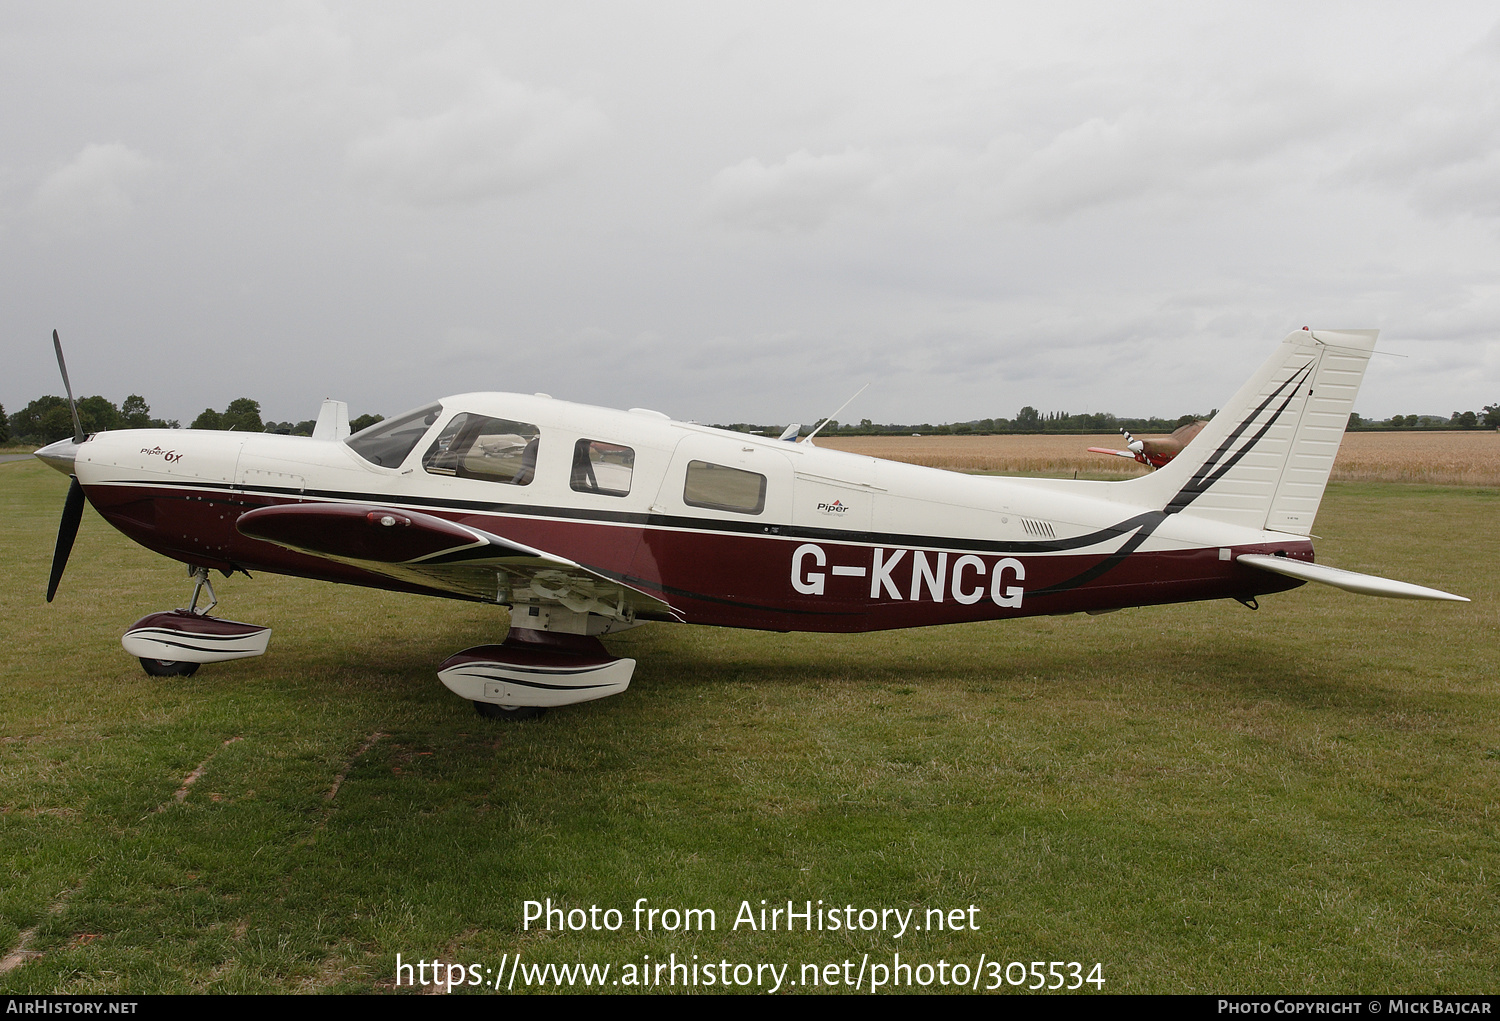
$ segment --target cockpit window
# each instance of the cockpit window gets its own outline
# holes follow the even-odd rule
[[[355,453],[375,465],[391,468],[398,467],[411,452],[431,425],[436,422],[442,411],[441,404],[435,403],[392,419],[381,421],[348,438],[346,442]]]
[[[634,450],[627,446],[580,438],[575,445],[570,484],[574,491],[613,496],[627,496],[630,491],[633,472]]]
[[[461,412],[446,426],[424,456],[423,467],[429,473],[521,486],[528,485],[534,477],[538,446],[538,430],[535,425]]]

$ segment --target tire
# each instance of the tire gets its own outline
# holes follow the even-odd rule
[[[506,707],[492,703],[474,700],[473,704],[479,716],[489,719],[496,719],[516,721],[541,717],[545,712],[544,707],[526,706]]]
[[[140,658],[140,663],[147,674],[154,677],[167,677],[171,676],[186,677],[195,673],[201,664],[196,662],[180,661],[168,661],[144,658]]]

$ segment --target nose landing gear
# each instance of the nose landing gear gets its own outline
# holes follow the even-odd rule
[[[268,645],[271,628],[213,617],[207,612],[218,604],[207,568],[189,566],[189,576],[195,581],[189,608],[153,613],[135,622],[122,638],[122,645],[129,654],[138,657],[146,674],[153,676],[191,676],[201,664],[263,655]],[[210,600],[202,611],[196,607],[205,588]]]

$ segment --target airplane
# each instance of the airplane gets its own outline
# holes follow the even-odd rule
[[[1257,608],[1259,598],[1313,581],[1373,596],[1467,602],[1461,595],[1314,563],[1311,528],[1378,330],[1294,331],[1178,455],[1148,475],[1115,482],[980,476],[893,462],[798,442],[710,428],[646,409],[608,410],[536,394],[470,393],[447,397],[350,435],[346,404],[325,400],[312,436],[189,430],[121,430],[84,435],[74,413],[75,436],[40,449],[36,456],[71,477],[48,588],[49,603],[58,590],[86,499],[109,523],[142,546],[186,564],[194,587],[187,607],[146,615],[128,629],[121,643],[153,675],[189,675],[202,664],[261,655],[268,647],[270,628],[215,617],[211,574],[265,572],[508,606],[511,620],[503,641],[459,651],[438,667],[439,680],[489,718],[517,718],[626,691],[636,663],[611,654],[598,638],[655,620],[776,631],[855,632],[1070,613],[1223,598]],[[54,342],[70,405],[74,402],[56,332]]]
[[[1207,423],[1202,419],[1182,424],[1168,436],[1142,439],[1134,437],[1128,430],[1121,429],[1128,449],[1123,451],[1110,448],[1090,447],[1086,449],[1091,452],[1131,458],[1154,469],[1162,467],[1181,452]]]

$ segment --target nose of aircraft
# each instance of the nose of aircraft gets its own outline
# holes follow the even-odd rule
[[[36,451],[34,455],[53,468],[66,475],[73,475],[75,467],[75,461],[80,444],[71,438],[56,441]]]

